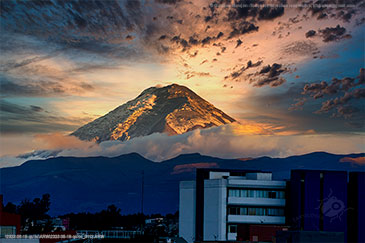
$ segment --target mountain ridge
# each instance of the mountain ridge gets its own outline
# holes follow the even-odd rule
[[[195,168],[202,168],[211,167],[223,169],[257,170],[262,171],[272,171],[274,179],[289,179],[291,169],[306,169],[356,171],[365,171],[365,164],[358,164],[350,162],[341,162],[341,158],[348,157],[354,158],[365,157],[365,153],[353,154],[345,154],[337,155],[319,152],[297,156],[290,156],[286,158],[277,158],[261,157],[246,161],[242,161],[234,159],[226,159],[203,155],[196,153],[177,156],[171,159],[160,162],[149,160],[136,153],[132,153],[109,158],[100,156],[96,157],[57,157],[44,160],[31,160],[19,166],[0,169],[0,194],[4,194],[6,200],[18,204],[22,199],[39,197],[45,193],[50,193],[52,206],[50,213],[54,215],[60,215],[72,212],[93,212],[104,209],[107,205],[114,204],[121,209],[124,214],[139,212],[140,208],[142,177],[143,171],[145,186],[145,212],[149,214],[154,213],[174,213],[178,208],[179,182],[183,180],[195,180]]]

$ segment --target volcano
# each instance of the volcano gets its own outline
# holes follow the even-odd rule
[[[137,137],[146,136],[155,133],[165,133],[171,135],[182,134],[197,129],[207,128],[215,126],[219,126],[230,123],[235,122],[235,119],[229,116],[199,96],[187,87],[175,84],[163,87],[152,87],[145,90],[136,98],[120,106],[101,117],[81,127],[71,134],[82,140],[95,141],[99,142],[111,140],[118,140],[125,141]]]

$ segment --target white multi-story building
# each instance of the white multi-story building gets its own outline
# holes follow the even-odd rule
[[[272,174],[263,172],[228,171],[213,169],[197,169],[197,181],[180,181],[179,231],[179,235],[189,242],[200,241],[218,241],[237,240],[240,234],[245,234],[247,225],[281,225],[285,224],[285,198],[286,182],[272,180]]]

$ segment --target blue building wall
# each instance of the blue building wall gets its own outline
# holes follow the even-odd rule
[[[287,200],[288,204],[287,220],[289,224],[290,225],[295,229],[301,229],[302,221],[304,220],[302,217],[301,209],[302,205],[301,200],[302,202],[301,195],[301,174],[303,174],[299,171],[292,171],[291,173],[291,177],[289,185],[289,193],[286,200]]]
[[[335,171],[329,171],[323,173],[323,204],[322,208],[323,216],[323,230],[333,232],[345,232],[345,238],[346,240],[347,224],[347,212],[348,208],[347,199],[347,172]]]
[[[348,195],[348,207],[349,205],[348,212],[348,242],[365,242],[365,199],[365,172],[350,172],[349,178]]]
[[[320,194],[320,171],[306,171],[304,174],[304,214],[303,212],[304,218],[304,222],[303,229],[307,231],[316,231],[320,230],[320,205],[321,201]]]
[[[347,234],[347,222],[348,198],[347,185],[348,179],[347,172],[339,171],[300,170],[293,170],[291,173],[290,188],[290,192],[288,200],[290,204],[288,216],[292,219],[302,219],[289,221],[294,229],[298,229],[306,231],[317,231],[340,232],[344,232],[346,240]]]
[[[358,242],[365,242],[365,195],[365,172],[361,172],[363,173],[358,173],[358,199]]]

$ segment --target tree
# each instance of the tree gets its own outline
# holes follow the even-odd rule
[[[21,217],[24,224],[26,221],[32,221],[49,218],[49,217],[46,213],[49,211],[50,207],[50,195],[48,194],[44,194],[41,199],[39,198],[34,198],[32,202],[28,199],[24,199],[17,208],[17,212],[21,215]]]
[[[6,206],[5,206],[3,210],[4,212],[13,213],[17,213],[17,209],[16,205],[10,202],[8,202]]]

